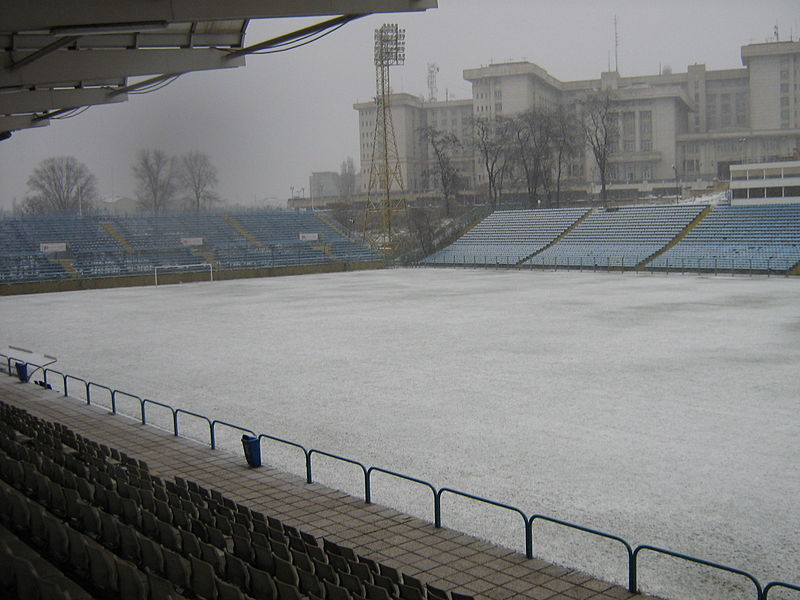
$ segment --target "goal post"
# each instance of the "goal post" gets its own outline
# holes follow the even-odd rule
[[[155,286],[158,286],[158,282],[159,272],[180,272],[203,271],[208,270],[209,274],[209,281],[214,282],[213,264],[206,262],[202,263],[166,265],[159,265],[154,267],[154,282]]]

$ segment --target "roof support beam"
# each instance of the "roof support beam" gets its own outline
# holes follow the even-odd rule
[[[0,87],[30,87],[38,85],[59,86],[77,86],[82,82],[134,76],[144,76],[148,75],[228,68],[243,66],[245,62],[244,56],[226,60],[226,52],[212,49],[154,49],[150,50],[109,50],[59,51],[13,72],[6,69],[0,70]],[[9,67],[10,59],[6,56],[4,67]]]
[[[13,71],[42,58],[61,48],[69,45],[80,38],[77,36],[66,36],[57,39],[46,46],[32,53],[17,61],[13,62],[8,68]]]
[[[0,117],[0,133],[36,127],[46,126],[49,123],[45,120],[36,120],[35,116],[27,115],[23,115],[21,116],[12,116]]]
[[[437,0],[227,0],[149,0],[145,2],[130,0],[27,0],[23,2],[0,2],[0,32],[42,31],[56,28],[81,26],[88,23],[109,25],[136,22],[160,21],[177,22],[333,15],[420,11],[437,7]]]
[[[24,91],[0,94],[0,115],[9,115],[23,113],[37,113],[60,109],[70,109],[90,105],[95,105],[125,101],[127,97],[123,92],[116,91],[112,94],[108,88],[92,88],[88,89],[68,89]]]

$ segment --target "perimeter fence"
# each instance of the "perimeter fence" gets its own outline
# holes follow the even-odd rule
[[[147,406],[156,406],[170,411],[173,436],[180,436],[181,416],[190,417],[207,426],[210,449],[217,449],[217,428],[223,427],[237,431],[258,439],[258,443],[268,440],[299,450],[304,456],[306,483],[313,483],[313,459],[315,455],[323,456],[357,468],[363,477],[365,503],[372,504],[373,474],[378,473],[417,484],[431,491],[433,504],[433,521],[436,528],[442,528],[442,496],[448,494],[457,496],[519,515],[522,521],[525,554],[528,559],[534,558],[534,522],[540,521],[558,525],[568,529],[619,543],[625,550],[627,557],[628,589],[629,593],[638,593],[640,556],[644,552],[669,556],[679,560],[735,575],[749,581],[755,589],[755,600],[768,600],[770,591],[781,588],[800,592],[800,585],[779,581],[771,581],[764,585],[749,572],[701,558],[646,544],[634,547],[623,538],[610,533],[540,514],[528,514],[519,507],[447,487],[439,488],[426,480],[375,466],[367,466],[360,461],[315,448],[307,448],[299,443],[268,434],[256,433],[252,429],[159,402],[30,362],[24,359],[0,353],[0,370],[27,383],[40,371],[42,379],[33,383],[69,396],[70,383],[79,384],[84,392],[86,404],[91,406],[93,391],[102,392],[111,402],[107,407],[95,401],[94,406],[109,408],[113,414],[118,414],[117,403],[120,397],[137,402],[139,406],[139,419],[142,425],[147,425]]]

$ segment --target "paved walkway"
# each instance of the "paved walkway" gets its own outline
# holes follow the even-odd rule
[[[528,598],[536,600],[614,600],[647,597],[630,593],[624,588],[599,581],[587,575],[536,559],[528,560],[524,555],[454,531],[436,528],[430,523],[317,484],[307,484],[304,479],[266,466],[255,470],[247,467],[243,457],[208,447],[101,409],[30,384],[22,384],[15,378],[0,373],[0,400],[26,409],[32,414],[51,421],[60,422],[86,437],[118,449],[147,462],[151,472],[165,478],[177,476],[193,480],[206,488],[218,490],[226,496],[319,537],[324,537],[441,588],[493,600]]]

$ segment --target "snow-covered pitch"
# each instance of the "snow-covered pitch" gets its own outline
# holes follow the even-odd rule
[[[61,293],[0,298],[0,341],[58,356],[60,370],[117,388],[416,477],[540,513],[618,535],[635,544],[651,544],[749,571],[761,580],[800,581],[800,485],[799,456],[800,279],[600,273],[408,269]],[[642,589],[676,598],[754,598],[753,584],[643,552],[639,579]],[[625,585],[626,555],[622,547],[551,525],[535,525],[534,553]],[[523,530],[521,516],[445,495],[442,524],[522,550]],[[372,499],[432,520],[431,491],[384,477],[376,477]],[[318,456],[315,460],[315,479],[363,495],[361,473]],[[265,459],[298,474],[305,472],[301,455],[265,443]],[[237,442],[233,433],[221,437],[232,449]],[[203,437],[188,421],[183,431]]]

